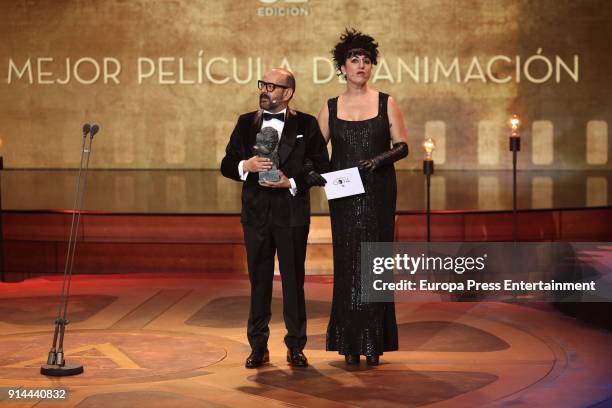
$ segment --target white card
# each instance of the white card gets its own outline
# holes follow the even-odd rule
[[[360,194],[365,192],[361,178],[357,167],[326,173],[320,175],[325,178],[327,182],[324,188],[328,200]]]

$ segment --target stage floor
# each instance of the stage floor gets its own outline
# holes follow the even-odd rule
[[[378,367],[359,366],[348,370],[339,354],[325,351],[325,332],[329,315],[332,284],[330,277],[307,277],[308,341],[305,352],[311,364],[307,369],[291,369],[285,361],[280,282],[275,282],[270,342],[271,364],[257,370],[244,369],[244,361],[249,352],[245,331],[250,286],[244,274],[133,274],[129,275],[76,276],[73,282],[66,341],[67,363],[83,363],[86,372],[73,378],[48,378],[38,374],[51,344],[52,324],[57,311],[57,296],[62,282],[59,277],[30,279],[19,283],[0,283],[0,402],[7,403],[8,388],[64,388],[70,390],[67,403],[24,401],[6,406],[155,407],[327,406],[397,407],[404,406],[455,407],[501,406],[506,407],[603,407],[612,405],[612,333],[574,321],[546,305],[531,306],[495,303],[398,303],[396,308],[400,334],[400,351],[384,354]]]

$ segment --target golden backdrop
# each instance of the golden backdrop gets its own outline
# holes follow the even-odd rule
[[[102,130],[96,137],[91,167],[127,169],[186,169],[217,168],[238,114],[258,108],[256,82],[265,69],[280,65],[290,68],[297,76],[297,91],[292,107],[315,115],[326,100],[343,92],[343,86],[331,68],[330,51],[344,27],[355,27],[377,38],[382,58],[374,73],[371,86],[391,94],[402,106],[410,137],[411,155],[399,168],[420,168],[422,156],[421,143],[426,135],[435,137],[439,147],[434,156],[439,169],[504,169],[510,167],[507,119],[515,112],[523,119],[520,167],[542,169],[610,169],[608,129],[612,114],[610,63],[611,5],[605,0],[584,2],[547,0],[535,2],[504,0],[407,0],[327,1],[321,0],[131,1],[105,0],[22,1],[0,2],[0,150],[6,168],[78,168],[81,125],[87,121],[100,123]]]

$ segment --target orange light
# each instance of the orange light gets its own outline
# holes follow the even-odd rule
[[[517,115],[515,114],[513,114],[509,121],[511,129],[513,133],[513,134],[517,132],[520,125],[520,121]]]
[[[432,155],[434,151],[436,148],[436,144],[434,139],[430,137],[427,137],[423,142],[422,146],[425,152],[425,160],[432,160]]]

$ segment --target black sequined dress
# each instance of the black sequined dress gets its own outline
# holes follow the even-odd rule
[[[326,350],[336,350],[341,354],[379,355],[386,351],[398,350],[398,339],[394,303],[361,303],[361,242],[391,242],[394,238],[395,214],[397,189],[394,165],[386,165],[372,172],[361,172],[365,193],[329,201],[332,228],[334,272],[334,282],[332,308],[327,334]],[[331,171],[356,167],[360,160],[371,158],[390,149],[390,134],[387,110],[388,94],[379,93],[378,116],[362,121],[346,121],[337,118],[337,97],[328,101],[330,138],[332,145]]]

